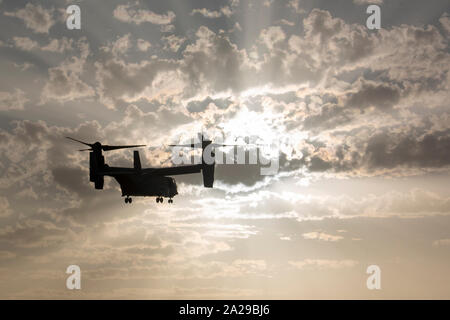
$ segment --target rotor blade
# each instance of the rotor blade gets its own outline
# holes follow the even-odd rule
[[[93,149],[91,148],[87,149],[82,149],[77,151],[90,151]]]
[[[201,148],[201,144],[185,144],[183,145],[168,145],[171,147],[179,147],[194,148]]]
[[[102,145],[102,149],[103,151],[107,151],[121,149],[129,148],[142,147],[146,145],[134,145],[118,146],[114,146]]]
[[[88,146],[92,147],[92,144],[87,143],[76,139],[69,137],[65,137],[68,139],[81,143]]]
[[[254,146],[254,144],[222,144],[212,143],[211,145],[214,147],[241,147]]]

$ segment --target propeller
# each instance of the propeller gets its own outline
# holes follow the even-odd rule
[[[80,143],[90,147],[91,148],[78,150],[79,151],[92,151],[95,149],[100,149],[104,151],[108,151],[120,149],[142,147],[146,145],[127,145],[115,146],[103,145],[99,142],[96,142],[92,144],[81,141],[70,137],[66,137],[66,138]]]

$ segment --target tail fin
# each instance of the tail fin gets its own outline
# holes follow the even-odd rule
[[[135,150],[137,151],[134,151],[134,169],[137,170],[141,170],[141,164],[140,160],[139,151]]]

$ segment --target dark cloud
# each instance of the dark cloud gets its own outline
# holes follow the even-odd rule
[[[78,197],[82,198],[94,195],[91,189],[93,187],[89,185],[87,177],[88,177],[88,172],[89,171],[74,167],[53,167],[52,170],[52,174],[55,182],[59,185],[66,189],[70,193],[74,192]]]
[[[95,62],[97,72],[96,77],[99,86],[99,90],[102,100],[107,106],[114,107],[117,100],[124,99],[130,99],[142,93],[144,89],[152,86],[153,81],[158,74],[164,71],[176,70],[177,65],[175,62],[167,60],[155,60],[145,61],[139,64],[128,64],[122,60],[112,59],[107,59],[104,61]]]
[[[370,138],[368,142],[364,157],[370,167],[375,168],[392,168],[398,166],[407,166],[421,168],[438,168],[450,165],[450,130],[439,131],[427,134],[419,138],[412,136],[406,136],[402,135],[399,137],[393,134],[384,133],[378,134]]]
[[[348,98],[347,103],[349,106],[364,109],[372,106],[385,110],[390,108],[394,106],[399,101],[400,97],[400,91],[398,87],[394,85],[384,84],[362,83],[361,88],[356,92],[348,94]]]
[[[225,109],[229,108],[227,107],[233,102],[228,99],[212,99],[212,98],[208,96],[207,98],[201,101],[190,101],[187,105],[188,112],[189,111],[194,113],[198,112],[202,112],[206,110],[207,108],[211,103],[217,107],[221,109]]]
[[[229,89],[239,91],[247,85],[242,77],[243,72],[252,72],[252,68],[247,65],[247,53],[243,50],[239,50],[236,44],[232,43],[226,34],[217,34],[206,27],[202,26],[196,32],[197,40],[186,47],[183,53],[184,58],[181,68],[188,78],[189,85],[192,86],[192,90],[198,90],[206,87],[210,88],[214,91],[224,91]]]

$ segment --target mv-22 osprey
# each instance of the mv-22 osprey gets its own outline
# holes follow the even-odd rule
[[[117,146],[103,145],[99,142],[92,143],[88,143],[69,137],[65,137],[88,146],[90,149],[83,149],[78,151],[90,151],[89,156],[89,174],[90,182],[94,183],[96,189],[103,189],[105,176],[109,176],[115,178],[120,185],[122,194],[125,198],[125,203],[132,203],[132,196],[156,196],[156,203],[162,203],[164,198],[169,198],[168,202],[173,203],[172,198],[178,194],[176,180],[169,176],[198,173],[202,172],[204,188],[213,188],[215,163],[207,164],[203,157],[205,149],[210,145],[210,148],[233,145],[216,144],[209,140],[205,140],[203,134],[199,134],[200,143],[181,145],[169,145],[172,147],[202,148],[202,164],[197,164],[171,167],[149,168],[142,168],[138,151],[134,151],[134,168],[108,166],[105,161],[102,151],[108,151],[129,148],[142,147],[146,145],[133,145]],[[210,157],[214,157],[213,150]]]

